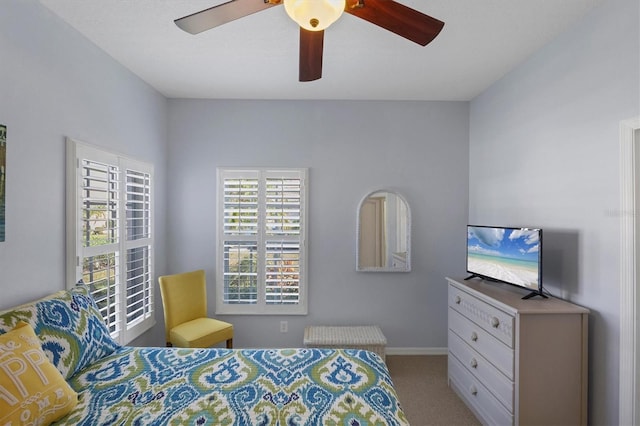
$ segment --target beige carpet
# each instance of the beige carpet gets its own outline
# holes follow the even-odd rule
[[[401,404],[411,426],[446,426],[451,425],[462,426],[481,425],[473,414],[452,390],[448,387],[447,378],[447,355],[435,356],[414,356],[386,355],[386,361]]]

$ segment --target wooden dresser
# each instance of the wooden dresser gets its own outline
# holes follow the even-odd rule
[[[475,279],[469,280],[448,278],[448,383],[485,425],[587,425],[588,309],[555,298],[545,299],[538,297],[522,301],[522,296],[528,293],[512,286]]]

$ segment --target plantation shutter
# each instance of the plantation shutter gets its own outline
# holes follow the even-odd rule
[[[266,290],[266,303],[275,304],[299,303],[300,277],[300,244],[302,178],[294,176],[286,177],[271,176],[267,175],[265,187],[266,192],[265,197],[265,228],[266,240],[265,244]]]
[[[99,160],[80,159],[81,192],[80,197],[82,225],[80,257],[82,268],[82,280],[92,288],[92,294],[100,310],[112,336],[118,336],[121,330],[120,275],[119,271],[120,245],[119,235],[120,219],[120,200],[119,196],[120,168],[112,164],[117,163],[117,157],[103,156]],[[76,282],[75,278],[70,282]]]
[[[153,300],[152,175],[151,166],[69,140],[67,144],[68,155],[67,216],[67,274],[69,287],[81,279],[88,285],[113,338],[122,344],[126,344],[154,325]]]
[[[249,313],[306,314],[304,227],[305,223],[305,189],[306,169],[260,169],[254,170],[218,169],[219,196],[218,263],[218,279],[216,312],[221,313]]]
[[[126,336],[125,340],[130,341],[152,326],[154,322],[153,311],[154,306],[153,289],[153,249],[151,207],[151,171],[149,167],[141,163],[136,163],[129,160],[122,160],[126,167],[126,243],[126,295],[125,299],[126,313]]]
[[[259,202],[258,179],[258,174],[249,172],[228,172],[223,179],[223,271],[223,281],[224,285],[222,303],[227,304],[254,304],[258,302],[258,206]]]

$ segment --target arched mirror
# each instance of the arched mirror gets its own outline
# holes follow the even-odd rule
[[[407,272],[411,271],[411,252],[410,245],[411,218],[409,205],[402,195],[394,191],[386,190],[376,190],[366,195],[359,204],[357,217],[356,271]]]

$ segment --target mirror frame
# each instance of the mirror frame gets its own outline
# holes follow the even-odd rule
[[[411,272],[411,233],[412,227],[410,206],[407,200],[402,194],[395,190],[382,188],[371,191],[364,196],[358,204],[356,222],[356,256],[355,260],[357,272]],[[360,267],[359,263],[360,253],[360,247],[361,221],[360,219],[362,206],[368,198],[377,193],[386,193],[384,192],[392,194],[399,198],[406,205],[406,245],[407,249],[406,256],[406,260],[403,266],[399,267],[388,266],[380,267]]]

